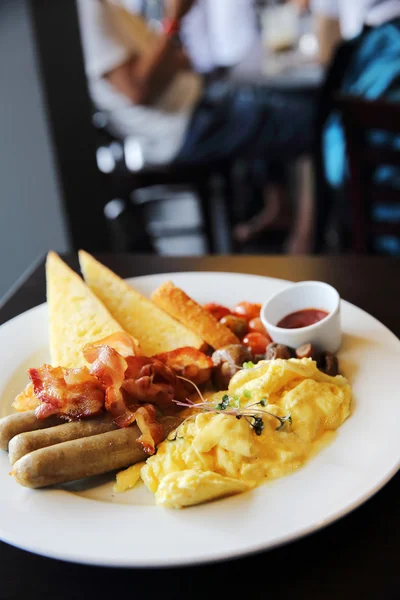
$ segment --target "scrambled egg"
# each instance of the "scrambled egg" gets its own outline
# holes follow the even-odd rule
[[[239,371],[231,380],[228,391],[216,394],[210,398],[211,405],[220,404],[225,394],[229,395],[229,405],[225,410],[236,409],[257,414],[262,417],[264,427],[260,434],[244,416],[238,419],[234,415],[208,412],[200,413],[183,423],[178,429],[174,441],[165,440],[159,447],[156,455],[148,459],[141,471],[141,477],[148,489],[155,494],[156,503],[161,506],[175,508],[192,505],[248,490],[265,481],[288,474],[299,468],[318,448],[318,443],[328,431],[336,430],[350,414],[351,387],[343,376],[331,377],[318,370],[315,362],[310,359],[291,359],[287,360],[264,361],[252,368]],[[266,411],[280,417],[289,417],[279,431],[280,421],[262,411]]]
[[[121,493],[133,488],[138,483],[141,478],[141,469],[145,463],[141,462],[134,465],[125,470],[118,473],[116,477],[116,482],[114,485],[114,492]]]

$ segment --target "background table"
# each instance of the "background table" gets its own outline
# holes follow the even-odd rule
[[[316,95],[323,84],[325,73],[325,69],[316,60],[305,56],[297,49],[276,55],[268,51],[262,43],[257,42],[250,47],[241,62],[230,69],[229,79],[234,82],[261,85],[269,89],[291,94],[295,92]]]
[[[150,599],[237,598],[240,592],[244,598],[282,598],[334,600],[377,599],[388,600],[398,598],[400,593],[399,560],[400,519],[399,500],[399,474],[387,486],[356,511],[318,532],[293,543],[264,553],[233,561],[191,568],[167,570],[119,570],[74,565],[37,556],[1,543],[0,599],[34,599],[119,598],[129,597]],[[400,336],[400,297],[399,278],[400,262],[396,259],[345,257],[303,258],[281,257],[240,257],[169,258],[152,256],[98,255],[99,259],[122,276],[126,277],[161,272],[188,271],[226,271],[256,274],[294,280],[318,279],[334,285],[345,299],[368,311]],[[40,260],[18,283],[0,307],[0,323],[44,301],[45,297],[44,261]],[[384,426],[384,422],[380,423],[378,411],[385,413],[383,381],[382,396],[377,399],[377,427]],[[77,257],[66,257],[68,263],[77,268]],[[149,524],[149,533],[157,545],[157,534]],[[62,521],[60,529],[53,534],[62,536]],[[132,539],[133,544],[140,544],[140,540]]]

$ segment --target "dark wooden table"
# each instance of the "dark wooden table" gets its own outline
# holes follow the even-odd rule
[[[334,524],[301,540],[264,553],[233,561],[192,568],[165,570],[118,570],[75,565],[37,556],[1,543],[1,558],[0,599],[64,599],[109,597],[114,598],[212,598],[261,597],[330,600],[382,599],[387,600],[400,598],[399,551],[400,530],[399,487],[400,477],[398,475],[363,506]],[[400,288],[399,283],[400,263],[397,259],[345,257],[300,258],[282,257],[241,257],[168,258],[151,256],[99,255],[100,260],[124,277],[161,272],[199,270],[227,271],[257,274],[296,280],[315,279],[325,281],[335,286],[344,298],[368,311],[400,336]],[[44,264],[42,260],[20,282],[0,308],[0,323],[45,300]],[[67,258],[68,263],[77,268],[77,257]],[[149,532],[157,545],[157,532],[152,530],[149,523]],[[384,395],[376,401],[384,412]],[[62,521],[55,535],[62,535]]]

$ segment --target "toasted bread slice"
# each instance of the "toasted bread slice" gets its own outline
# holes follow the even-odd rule
[[[189,328],[199,333],[206,342],[215,349],[231,344],[240,344],[239,340],[232,332],[232,331],[223,325],[208,311],[188,296],[184,291],[177,287],[171,282],[166,282],[155,291],[152,296],[152,301]]]
[[[79,258],[82,272],[87,283],[95,294],[105,305],[111,313],[121,324],[125,330],[138,340],[143,353],[148,356],[174,350],[181,347],[188,346],[198,349],[203,349],[205,345],[203,339],[197,334],[182,325],[134,289],[125,281],[84,251],[79,251]]]
[[[120,324],[115,320],[97,297],[84,282],[81,277],[66,265],[56,253],[50,252],[47,258],[46,267],[47,297],[49,316],[49,337],[51,362],[52,366],[59,366],[75,368],[86,364],[82,352],[84,346],[112,334],[123,330]]]

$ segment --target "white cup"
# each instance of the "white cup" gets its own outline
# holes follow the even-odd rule
[[[336,289],[325,283],[314,281],[308,281],[291,285],[267,300],[262,307],[260,316],[263,323],[273,341],[296,349],[305,343],[311,343],[317,350],[336,353],[341,345],[340,296]],[[277,327],[278,323],[289,314],[306,309],[319,309],[327,312],[328,316],[316,323],[306,327],[295,329],[289,329]]]

